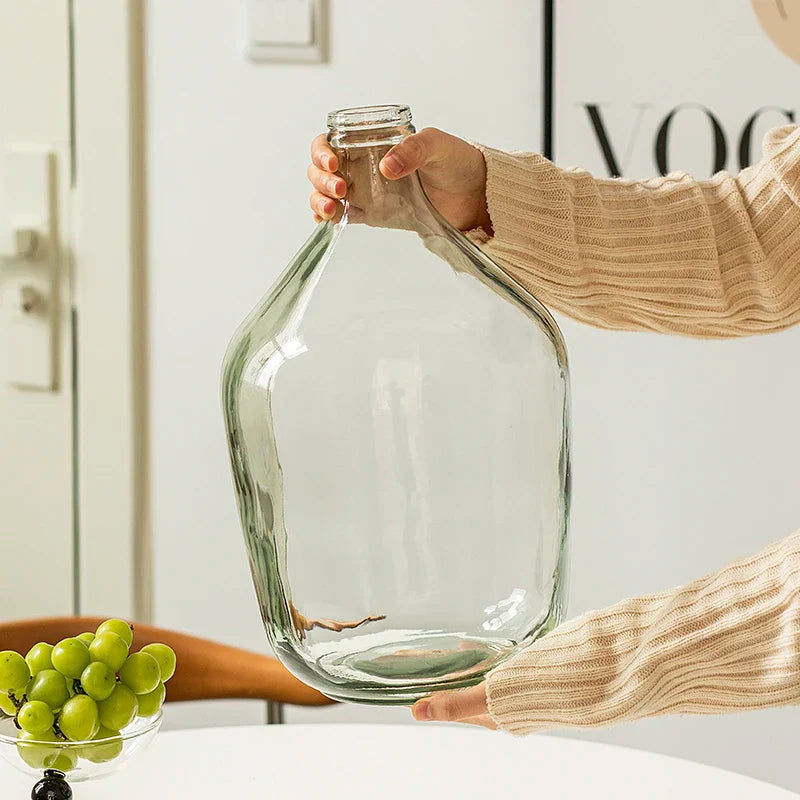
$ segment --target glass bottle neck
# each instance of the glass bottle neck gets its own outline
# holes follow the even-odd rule
[[[383,106],[334,112],[328,117],[329,129],[328,140],[339,161],[339,172],[348,184],[344,208],[349,222],[362,223],[383,227],[419,229],[421,220],[429,216],[430,208],[416,174],[396,180],[387,180],[378,167],[385,154],[395,145],[414,132],[409,108],[401,106]]]
[[[421,221],[429,216],[428,202],[416,173],[399,179],[389,180],[381,172],[379,166],[382,159],[393,145],[387,144],[371,144],[358,147],[333,148],[339,160],[339,171],[347,185],[344,209],[350,223],[365,223],[374,227],[418,229]]]
[[[387,150],[415,132],[414,126],[409,123],[407,124],[383,128],[376,130],[353,130],[345,128],[332,128],[328,135],[328,140],[332,148],[337,151],[368,147],[382,147]]]
[[[327,121],[329,130],[328,141],[334,149],[380,146],[392,146],[414,132],[410,107],[402,105],[385,105],[350,108],[329,112]]]

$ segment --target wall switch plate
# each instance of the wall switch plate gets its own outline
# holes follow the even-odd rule
[[[246,22],[246,54],[250,60],[261,62],[291,63],[296,62],[325,62],[327,55],[327,22],[328,0],[246,0],[247,5]]]

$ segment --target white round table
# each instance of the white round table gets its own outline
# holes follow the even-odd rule
[[[542,736],[520,739],[479,729],[415,725],[403,726],[318,724],[205,729],[159,733],[149,749],[116,775],[74,785],[74,800],[219,800],[324,798],[328,800],[435,798],[546,798],[554,800],[774,800],[799,800],[794,793],[725,771],[682,760],[614,746]],[[0,796],[5,800],[29,800],[32,780],[0,761]]]

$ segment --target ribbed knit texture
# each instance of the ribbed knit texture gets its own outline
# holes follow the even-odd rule
[[[479,146],[487,163],[487,204],[495,236],[476,230],[469,235],[511,275],[547,305],[581,321],[605,328],[655,331],[698,337],[733,337],[777,331],[800,321],[800,126],[784,126],[766,135],[761,162],[734,177],[724,172],[700,182],[681,172],[649,181],[599,180],[580,170],[561,170],[537,154],[506,153]],[[563,625],[490,673],[485,684],[490,714],[500,727],[516,734],[563,726],[590,727],[668,713],[717,713],[800,703],[800,532],[752,558],[737,562],[713,575],[665,593],[626,600],[606,610],[588,613]]]
[[[507,153],[480,146],[487,164],[487,203],[494,231],[492,239],[478,230],[470,235],[501,266],[546,305],[582,321],[605,328],[659,331],[697,337],[731,337],[776,331],[800,321],[800,126],[786,126],[772,130],[765,138],[762,161],[735,177],[723,172],[703,182],[681,172],[648,181],[599,180],[579,169],[562,170],[537,154]]]
[[[627,600],[605,610],[588,613],[565,623],[492,672],[486,681],[489,712],[500,727],[517,735],[560,726],[587,727],[670,713],[708,714],[800,703],[800,531],[751,558],[736,562],[716,573],[671,591]]]

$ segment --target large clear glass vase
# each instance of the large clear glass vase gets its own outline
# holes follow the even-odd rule
[[[268,294],[237,331],[226,355],[223,373],[223,403],[238,504],[255,587],[267,635],[277,656],[296,676],[334,699],[373,703],[408,703],[429,692],[476,683],[492,668],[556,625],[563,614],[569,486],[569,397],[566,353],[560,330],[546,310],[431,207],[416,175],[389,182],[377,167],[387,149],[413,131],[407,106],[383,106],[332,112],[329,139],[338,154],[348,196],[335,220],[319,224]]]

